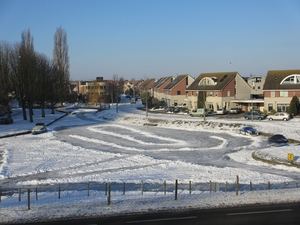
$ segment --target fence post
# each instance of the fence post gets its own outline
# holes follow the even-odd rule
[[[270,191],[270,180],[268,183],[268,188]]]
[[[178,192],[178,181],[176,178],[175,185],[175,200],[177,200]]]
[[[143,196],[143,181],[141,181],[141,193]]]
[[[30,190],[29,188],[27,192],[28,194],[28,210],[30,210]]]
[[[35,191],[36,195],[36,200],[38,200],[38,191],[36,187]]]
[[[166,181],[164,179],[164,195],[166,195]]]
[[[250,180],[250,191],[252,191],[252,182]]]
[[[284,188],[286,188],[286,182],[284,182]]]
[[[228,192],[228,182],[226,180],[226,192]]]
[[[89,193],[87,193],[89,198],[90,194],[90,184],[88,182],[87,187],[87,192]]]
[[[210,194],[212,191],[212,182],[210,180]]]
[[[111,195],[110,184],[107,184],[108,194],[107,201],[109,202],[106,204],[110,205],[111,201]]]
[[[0,204],[1,202],[2,190],[0,188]]]
[[[108,183],[105,183],[105,196],[107,196]]]
[[[60,199],[61,192],[60,185],[58,188],[58,199]]]
[[[123,182],[123,195],[125,195],[126,187],[125,186],[125,182]]]
[[[189,181],[189,194],[191,194],[192,184],[191,186],[191,181]]]
[[[21,200],[21,188],[19,188],[19,203]]]
[[[239,176],[237,174],[236,179],[236,195],[238,195],[239,179]]]
[[[298,183],[296,183],[296,188],[298,188]]]

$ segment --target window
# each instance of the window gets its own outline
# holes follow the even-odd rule
[[[181,91],[179,89],[177,92],[177,95],[181,95]]]
[[[295,84],[300,83],[300,75],[298,74],[295,74],[291,75],[285,78],[280,84]]]
[[[288,91],[280,91],[280,97],[288,97]]]
[[[277,104],[277,112],[287,112],[289,108],[289,104]]]
[[[208,94],[208,96],[213,96],[213,92],[211,91],[209,91]]]
[[[273,109],[273,105],[274,104],[270,103],[268,105],[268,112],[272,111]]]
[[[258,86],[258,90],[260,90],[260,86]]]
[[[216,78],[204,77],[204,78],[200,80],[199,85],[200,86],[212,85],[216,85],[217,81],[216,83]]]
[[[230,91],[227,91],[227,97],[230,97]]]
[[[270,93],[270,97],[275,97],[275,91],[271,91]]]

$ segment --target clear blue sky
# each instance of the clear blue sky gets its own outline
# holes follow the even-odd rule
[[[94,80],[97,76],[101,76],[105,79],[111,79],[114,74],[129,80],[133,78],[138,79],[155,78],[186,73],[194,77],[206,72],[237,71],[243,76],[260,75],[265,76],[268,70],[293,69],[300,69],[300,0],[202,0],[74,0],[0,0],[0,41],[4,40],[13,43],[21,41],[21,32],[29,28],[34,39],[35,50],[52,58],[53,46],[53,39],[56,29],[61,26],[67,32],[69,49],[71,80]]]

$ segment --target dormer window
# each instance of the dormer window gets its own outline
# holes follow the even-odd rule
[[[290,75],[283,80],[282,80],[280,84],[282,85],[283,84],[300,84],[300,75],[298,74],[292,74],[294,75]]]
[[[216,85],[217,83],[217,78],[213,77],[204,77],[204,78],[200,80],[199,85],[200,86]]]

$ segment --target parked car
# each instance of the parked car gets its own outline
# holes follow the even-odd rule
[[[222,115],[226,114],[226,110],[222,108],[223,109],[217,109],[216,114],[221,115]]]
[[[208,109],[200,108],[197,109],[193,110],[190,112],[190,116],[192,117],[196,116],[201,117],[203,117],[205,113],[205,116],[208,116],[209,112]]]
[[[286,121],[290,119],[290,114],[285,112],[279,112],[277,113],[273,114],[275,115],[271,115],[267,116],[267,119],[270,120],[282,120]]]
[[[276,134],[268,138],[268,140],[270,143],[279,144],[283,144],[288,142],[287,138],[284,136],[280,134]]]
[[[46,125],[43,123],[36,123],[36,125],[31,131],[32,135],[33,133],[34,135],[43,133],[47,131]]]
[[[244,127],[240,129],[240,133],[246,135],[259,135],[259,132],[254,128],[247,126],[245,127]]]
[[[265,115],[260,113],[256,111],[253,111],[245,113],[244,118],[248,120],[251,119],[256,119],[261,120],[266,118],[266,117]]]
[[[0,118],[0,124],[12,124],[13,123],[13,119],[12,118],[4,117],[2,118]]]
[[[242,112],[241,108],[231,108],[229,112],[232,114],[238,114]]]

